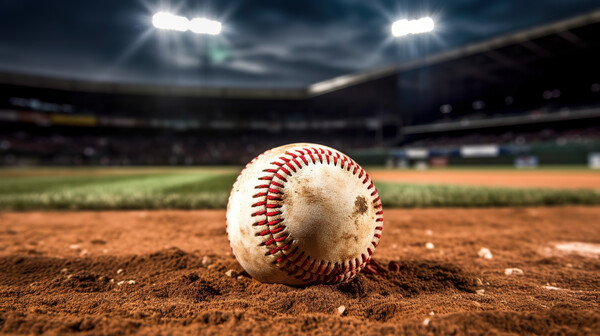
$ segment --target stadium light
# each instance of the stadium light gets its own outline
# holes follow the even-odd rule
[[[221,23],[217,21],[210,20],[205,18],[196,18],[190,21],[190,30],[195,33],[199,34],[203,34],[216,35],[220,33],[221,29]]]
[[[434,22],[432,18],[428,17],[425,17],[420,19],[414,20],[399,20],[393,23],[391,29],[393,35],[397,37],[405,36],[407,35],[424,33],[433,31],[434,27]]]
[[[175,15],[165,12],[159,12],[154,15],[152,20],[154,27],[159,29],[170,30],[182,31],[183,32],[189,30],[190,23],[188,19],[184,17]]]
[[[221,31],[221,23],[217,21],[211,20],[204,18],[195,18],[190,21],[186,17],[174,15],[167,12],[158,12],[153,16],[152,21],[155,28],[166,30],[172,30],[184,32],[189,30],[194,33],[201,34],[218,35]]]

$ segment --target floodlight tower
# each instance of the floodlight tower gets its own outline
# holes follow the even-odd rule
[[[434,31],[435,25],[434,20],[430,17],[423,17],[415,20],[410,20],[404,19],[395,21],[391,26],[391,34],[395,37],[407,37],[410,35],[420,35]],[[418,38],[414,39],[411,39],[402,45],[398,44],[397,49],[399,60],[406,60],[410,58],[409,54],[411,49],[419,51],[419,49],[426,47],[426,43],[423,47],[423,40]],[[403,137],[403,129],[404,119],[402,113],[396,112],[397,140],[401,140]],[[379,132],[383,132],[382,128]]]
[[[162,30],[180,32],[185,32],[189,31],[196,34],[207,35],[220,35],[222,28],[221,22],[201,17],[190,19],[167,12],[158,12],[152,16],[152,23],[155,28]],[[199,70],[200,78],[202,78],[204,73],[207,69],[204,59],[200,64]],[[167,35],[167,40],[169,44],[169,53],[171,53],[173,49],[171,45],[172,41],[171,37]],[[170,79],[173,71],[170,64],[167,64],[167,72]],[[200,56],[205,57],[207,51],[202,51],[201,47]],[[202,43],[200,39],[199,43]]]

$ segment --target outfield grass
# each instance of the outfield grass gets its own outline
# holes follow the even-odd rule
[[[93,175],[86,176],[82,174],[51,176],[0,177],[0,210],[70,209],[75,210],[84,209],[92,210],[111,209],[155,209],[166,208],[191,209],[224,208],[227,202],[228,194],[237,174],[206,171],[179,172],[173,173],[157,173]]]
[[[99,210],[122,209],[221,209],[226,207],[229,191],[237,175],[237,169],[172,169],[164,168],[142,169],[136,168],[135,169],[59,169],[22,171],[12,170],[0,170],[0,210]],[[518,189],[460,186],[385,183],[375,181],[385,207],[473,207],[566,205],[570,204],[591,205],[600,204],[600,192],[592,190]]]

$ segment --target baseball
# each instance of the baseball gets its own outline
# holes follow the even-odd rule
[[[335,283],[351,279],[366,266],[380,240],[383,227],[383,215],[382,204],[377,191],[365,170],[347,156],[336,150],[319,144],[298,143],[283,146],[268,150],[251,161],[242,171],[233,186],[227,208],[227,230],[231,247],[236,258],[246,272],[261,282],[290,284],[298,286],[321,283]]]

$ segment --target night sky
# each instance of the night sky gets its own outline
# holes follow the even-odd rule
[[[184,85],[252,87],[299,87],[336,76],[398,63],[406,60],[476,42],[492,37],[585,13],[600,7],[599,0],[506,0],[500,1],[480,0],[401,1],[381,0],[302,0],[294,1],[272,0],[156,1],[144,0],[1,0],[0,5],[0,70],[92,80]],[[223,27],[222,35],[209,37],[186,32],[158,31],[152,27],[151,16],[162,9],[191,18],[201,16],[222,21]],[[431,15],[436,22],[435,34],[397,38],[390,37],[390,24],[398,18],[413,19]]]

